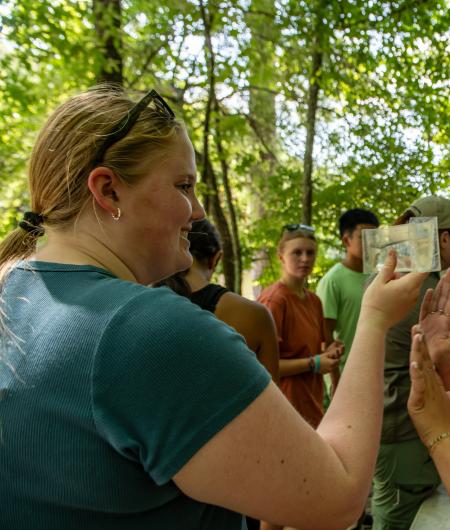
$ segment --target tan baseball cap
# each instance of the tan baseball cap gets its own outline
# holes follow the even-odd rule
[[[441,196],[432,195],[421,198],[415,201],[408,209],[412,211],[418,217],[437,217],[438,221],[438,229],[450,229],[450,200]]]

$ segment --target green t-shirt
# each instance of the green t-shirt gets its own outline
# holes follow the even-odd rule
[[[365,282],[367,281],[368,275],[354,271],[346,267],[341,263],[337,263],[329,270],[319,282],[317,288],[317,294],[322,301],[324,317],[336,320],[336,325],[334,334],[335,338],[339,338],[345,344],[345,352],[341,359],[340,367],[342,371],[353,341],[360,311]]]
[[[238,334],[208,313],[166,288],[154,289],[117,279],[104,270],[93,267],[32,262],[14,269],[6,282],[2,294],[8,332],[0,334],[0,503],[0,528],[27,530],[107,530],[179,530],[240,530],[246,526],[242,516],[225,509],[194,501],[183,494],[171,479],[203,445],[250,404],[269,383],[270,377]]]

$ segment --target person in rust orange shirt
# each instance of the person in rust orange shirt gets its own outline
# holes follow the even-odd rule
[[[313,228],[305,225],[292,224],[284,227],[278,246],[278,253],[281,264],[282,272],[280,280],[263,291],[258,300],[269,308],[275,320],[279,339],[280,361],[280,388],[295,408],[315,429],[324,415],[323,402],[323,374],[330,372],[338,367],[339,359],[343,352],[343,344],[336,340],[323,351],[324,337],[324,320],[321,302],[317,296],[306,288],[306,282],[313,269],[317,252],[317,244]]]

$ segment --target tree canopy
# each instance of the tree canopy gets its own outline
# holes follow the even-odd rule
[[[209,215],[218,226],[225,245],[224,272],[228,286],[240,290],[242,272],[261,260],[264,270],[259,282],[266,283],[276,276],[275,246],[283,224],[304,220],[316,226],[323,251],[317,265],[318,274],[339,254],[336,222],[341,212],[352,207],[368,208],[377,213],[383,223],[390,223],[414,198],[427,193],[448,193],[450,161],[450,13],[448,0],[167,0],[163,3],[150,0],[12,0],[1,3],[0,78],[0,208],[0,236],[7,232],[27,208],[26,166],[36,134],[51,110],[70,95],[104,80],[121,83],[125,88],[142,91],[155,87],[186,122],[196,149],[200,176],[199,189]]]

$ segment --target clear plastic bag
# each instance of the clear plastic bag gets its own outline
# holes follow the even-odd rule
[[[408,224],[392,226],[383,226],[376,229],[362,229],[363,255],[363,273],[370,273],[379,271],[382,267],[387,254],[391,248],[397,251],[397,272],[428,272],[441,270],[440,261],[437,217],[413,217]]]

